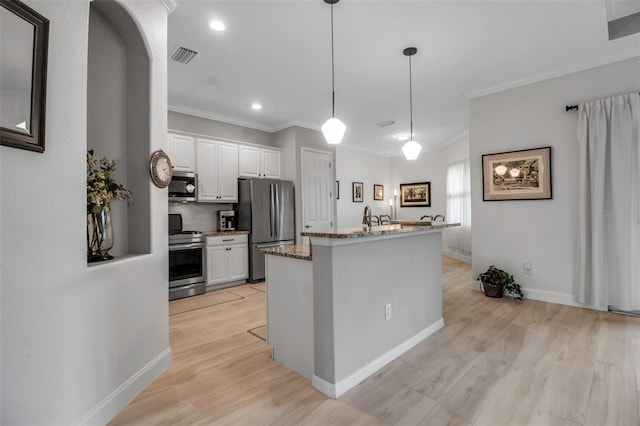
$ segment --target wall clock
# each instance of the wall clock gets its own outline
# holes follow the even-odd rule
[[[152,181],[157,187],[164,188],[168,186],[171,181],[173,168],[169,156],[162,150],[158,150],[152,154],[150,162],[150,173]]]

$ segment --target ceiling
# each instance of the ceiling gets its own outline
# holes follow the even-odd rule
[[[437,149],[457,140],[468,131],[468,102],[472,97],[640,55],[640,35],[636,34],[612,41],[608,40],[605,1],[584,0],[524,1],[399,1],[342,0],[334,6],[336,116],[347,125],[343,145],[388,156],[401,155],[402,142],[393,138],[396,133],[409,132],[409,62],[402,52],[405,47],[416,46],[419,52],[412,58],[413,88],[413,135],[426,151]],[[177,7],[169,17],[168,54],[181,46],[197,51],[198,55],[187,65],[169,61],[169,109],[268,131],[277,131],[295,124],[317,129],[331,116],[330,6],[321,0],[269,1],[212,1],[180,0]],[[223,21],[227,29],[223,32],[213,32],[208,25],[214,18]],[[262,103],[260,112],[251,109],[252,102]],[[376,124],[390,120],[396,123],[384,128]]]

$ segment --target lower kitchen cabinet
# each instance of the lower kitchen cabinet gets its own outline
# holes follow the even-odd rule
[[[207,246],[206,250],[207,260],[207,284],[208,286],[225,284],[245,280],[248,276],[248,256],[247,235],[231,235],[229,236],[223,236],[207,237]]]

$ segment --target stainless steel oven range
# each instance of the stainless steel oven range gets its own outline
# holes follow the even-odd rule
[[[171,300],[206,293],[206,263],[205,259],[206,237],[202,232],[177,230],[170,227],[169,244],[169,300]]]

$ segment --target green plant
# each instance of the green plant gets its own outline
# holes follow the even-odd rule
[[[480,274],[477,279],[485,283],[503,286],[505,290],[513,295],[515,300],[523,300],[524,296],[520,285],[514,281],[514,277],[503,270],[495,267],[495,265],[491,265],[486,272]]]

